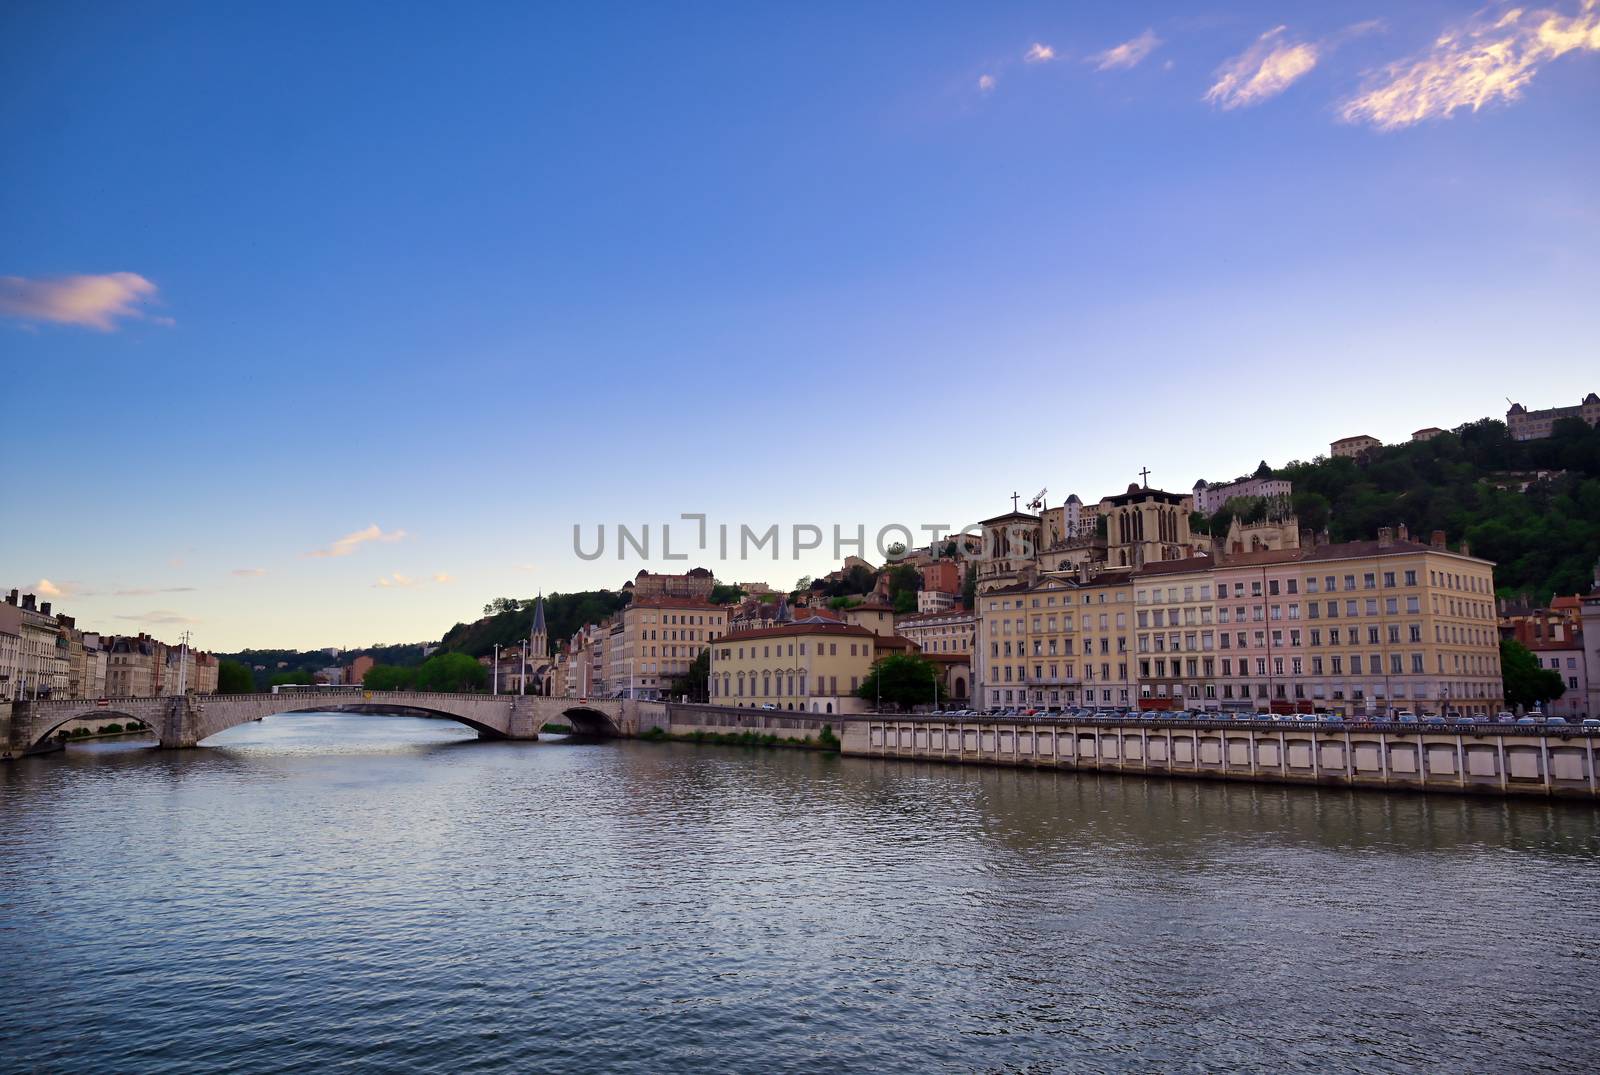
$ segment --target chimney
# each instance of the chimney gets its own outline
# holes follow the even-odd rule
[[[39,606],[39,611],[44,615],[49,616],[51,613],[51,602],[44,602]]]
[[[1441,530],[1433,530],[1431,537],[1431,547],[1438,549],[1444,549],[1446,546],[1445,531]]]
[[[1385,526],[1378,529],[1378,548],[1383,549],[1392,548],[1394,543],[1394,533],[1392,528]]]
[[[1315,540],[1315,534],[1313,530],[1309,528],[1300,529],[1299,536],[1299,547],[1306,549],[1314,548]]]
[[[36,597],[32,594],[24,594],[22,600],[22,608],[25,610],[35,610],[36,604]]]
[[[1462,556],[1470,556],[1470,548],[1467,540],[1463,538],[1459,545],[1459,551]]]
[[[1404,542],[1409,541],[1409,535],[1407,526],[1402,522],[1397,529],[1397,537],[1399,541]]]

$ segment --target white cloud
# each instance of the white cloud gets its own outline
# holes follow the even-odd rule
[[[996,81],[993,75],[989,74],[982,74],[977,81],[977,86],[980,92],[986,93],[992,91],[996,85]]]
[[[246,577],[258,577],[266,575],[266,569],[257,567],[255,568],[237,568],[232,570],[231,574],[235,576]]]
[[[1217,71],[1218,79],[1205,95],[1205,100],[1226,110],[1256,105],[1282,92],[1315,67],[1319,56],[1318,45],[1302,42],[1291,42],[1285,38],[1286,27],[1280,26],[1261,35],[1246,51],[1224,63]]]
[[[171,610],[159,609],[140,614],[119,614],[117,619],[155,625],[179,625],[196,624],[203,621],[195,618],[186,616]]]
[[[310,558],[319,558],[342,557],[352,554],[363,544],[374,541],[386,543],[393,543],[404,539],[408,535],[402,529],[386,533],[375,523],[366,528],[346,535],[338,539],[326,548],[309,551],[303,555]]]
[[[1088,57],[1087,62],[1095,63],[1097,70],[1106,70],[1132,68],[1151,54],[1163,42],[1150,28],[1134,38]]]
[[[443,585],[453,584],[456,580],[454,576],[444,572],[433,573],[430,578],[419,578],[396,572],[380,578],[373,583],[373,588],[413,588],[426,585],[430,583]]]
[[[1030,63],[1037,63],[1048,62],[1056,58],[1056,53],[1052,47],[1036,41],[1024,54],[1024,61]]]
[[[1600,1],[1584,0],[1577,14],[1569,16],[1553,10],[1512,8],[1495,17],[1482,13],[1462,25],[1443,32],[1425,52],[1389,65],[1369,78],[1361,93],[1343,103],[1339,116],[1348,123],[1365,122],[1381,130],[1394,130],[1427,120],[1447,118],[1458,109],[1468,108],[1475,112],[1491,103],[1516,101],[1544,64],[1572,51],[1600,51]]]
[[[43,596],[54,598],[65,596],[65,591],[52,582],[47,578],[41,578],[33,588],[36,593]]]
[[[154,588],[149,587],[131,588],[113,591],[112,596],[120,597],[139,596],[147,596],[165,593],[179,593],[194,592],[195,587],[178,587]]]
[[[154,299],[157,289],[155,284],[135,272],[107,273],[31,279],[18,276],[0,276],[0,314],[30,322],[46,321],[61,324],[85,326],[108,332],[116,329],[118,319],[140,319],[146,316],[138,305]],[[170,319],[160,319],[170,325]]]

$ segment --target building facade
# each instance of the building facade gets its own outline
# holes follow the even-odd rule
[[[668,696],[673,679],[686,675],[693,661],[712,642],[726,633],[728,610],[702,599],[683,597],[637,597],[617,614],[610,635],[608,676],[616,691],[627,697],[657,699]]]
[[[1519,441],[1547,438],[1552,435],[1555,423],[1564,418],[1579,418],[1593,428],[1600,423],[1600,395],[1590,391],[1578,405],[1529,411],[1519,403],[1513,403],[1507,413],[1506,422],[1512,438]]]
[[[711,648],[710,702],[737,707],[765,707],[829,714],[862,712],[869,708],[854,694],[866,679],[877,656],[877,637],[865,628],[849,624],[810,623],[731,633],[717,640]]]
[[[897,617],[894,626],[895,632],[911,641],[924,655],[969,656],[972,652],[977,621],[972,611],[962,607],[953,607],[940,612],[922,613]]]
[[[1358,458],[1369,451],[1382,446],[1382,442],[1378,439],[1369,435],[1359,435],[1340,439],[1330,443],[1330,453],[1334,457]]]
[[[1212,485],[1202,480],[1197,481],[1192,492],[1193,510],[1209,515],[1213,514],[1231,499],[1248,497],[1279,498],[1286,499],[1292,495],[1293,487],[1291,481],[1271,477],[1261,478],[1239,478],[1232,482]]]

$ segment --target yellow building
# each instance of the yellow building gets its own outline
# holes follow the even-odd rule
[[[852,624],[799,623],[731,633],[717,640],[710,650],[710,700],[714,704],[742,707],[765,707],[827,714],[861,712],[868,708],[854,694],[869,674],[877,655],[875,634],[866,628]]]
[[[607,652],[612,693],[623,696],[650,699],[666,697],[673,679],[686,675],[692,662],[710,643],[726,634],[727,610],[708,601],[687,597],[637,597],[619,612],[612,627]]]
[[[982,592],[978,598],[976,650],[974,654],[975,702],[987,710],[1020,707],[1059,709],[1075,706],[1111,708],[1133,705],[1136,682],[1133,660],[1133,591],[1130,571],[1106,571],[1090,579],[1086,568],[1077,575],[1055,573]]]

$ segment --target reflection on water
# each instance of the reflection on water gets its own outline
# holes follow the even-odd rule
[[[0,767],[0,980],[11,1003],[0,1025],[0,1070],[512,1070],[1216,1070],[1592,1070],[1599,1042],[1591,997],[1600,955],[1600,813],[1595,807],[897,763],[808,753],[624,742],[485,743],[455,723],[407,718],[317,714],[274,717],[217,735],[202,751],[164,752],[122,739]]]

